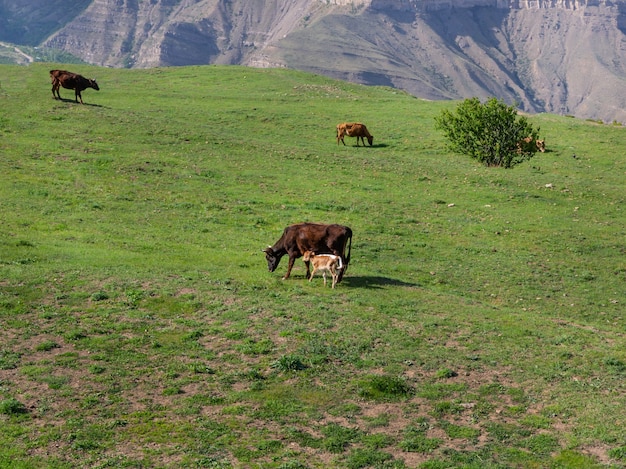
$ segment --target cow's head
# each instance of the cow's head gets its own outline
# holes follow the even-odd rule
[[[545,140],[541,139],[543,140],[536,140],[536,144],[537,148],[540,152],[545,152]]]
[[[279,263],[280,259],[280,257],[276,255],[271,246],[269,246],[262,252],[265,252],[267,263],[268,261],[268,270],[273,273],[276,269]]]
[[[374,137],[372,136],[368,136],[370,137],[367,137],[369,145],[372,146],[373,144]]]
[[[99,92],[99,87],[95,79],[90,79],[89,82],[91,86],[94,90],[98,90]]]

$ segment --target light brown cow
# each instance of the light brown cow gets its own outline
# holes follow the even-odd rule
[[[342,123],[337,125],[336,129],[337,131],[337,143],[338,145],[340,140],[345,146],[344,136],[357,137],[357,146],[359,146],[359,138],[362,142],[365,147],[365,142],[364,138],[367,138],[369,145],[372,146],[374,137],[370,134],[365,125],[361,123]]]
[[[517,143],[517,153],[528,152],[534,152],[538,150],[541,152],[545,152],[545,140],[534,139],[532,136],[527,136]]]
[[[544,151],[545,153],[545,139],[540,139],[542,140],[537,139],[539,140],[536,140],[536,145],[538,150],[543,153]]]
[[[332,278],[332,288],[334,289],[342,269],[343,269],[343,264],[340,256],[329,254],[316,254],[311,251],[306,251],[303,256],[303,260],[312,264],[313,268],[309,280],[311,282],[316,271],[321,271],[323,275],[324,285],[325,287],[327,285],[326,276],[326,272],[329,272]]]
[[[338,145],[341,140],[345,146],[345,142],[343,142],[343,139],[347,132],[347,129],[351,128],[355,123],[353,122],[347,123],[349,122],[343,122],[345,123],[341,123],[336,126],[336,131],[337,143]]]

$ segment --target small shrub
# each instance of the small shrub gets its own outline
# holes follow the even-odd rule
[[[36,351],[49,351],[55,348],[57,348],[60,346],[55,342],[50,340],[46,340],[39,344],[35,347]]]
[[[62,376],[57,376],[52,375],[42,378],[42,381],[46,383],[49,387],[51,389],[57,390],[62,388],[69,380],[69,378]]]
[[[451,150],[475,158],[487,166],[495,166],[510,168],[519,163],[532,158],[535,152],[534,142],[538,137],[539,129],[535,130],[523,116],[519,116],[516,109],[495,98],[491,98],[483,104],[478,98],[470,98],[460,103],[454,113],[446,110],[439,117],[435,118],[437,128],[442,131],[447,139]],[[531,145],[525,145],[519,144],[527,137],[531,137],[533,141]]]
[[[6,351],[0,351],[0,370],[5,370],[12,369],[16,368],[18,363],[20,359],[20,354],[12,352]]]
[[[372,449],[380,449],[384,448],[393,444],[393,438],[389,435],[382,433],[375,433],[366,435],[361,439],[362,444],[367,448]]]
[[[608,367],[610,371],[616,374],[620,374],[626,372],[626,364],[622,361],[618,359],[612,358],[607,358],[604,362],[607,367]]]
[[[86,334],[84,332],[77,330],[73,330],[75,331],[69,331],[66,335],[65,333],[64,338],[68,341],[77,341],[86,338]]]
[[[437,402],[433,407],[433,412],[432,410],[433,415],[438,416],[436,417],[441,417],[445,415],[458,414],[462,413],[464,409],[461,405],[448,401]]]
[[[436,372],[435,377],[438,379],[446,379],[458,376],[458,373],[450,369],[446,368],[445,368]]]
[[[294,371],[298,371],[306,369],[307,367],[297,355],[288,355],[290,354],[282,356],[271,364],[272,368],[276,369],[283,372]]]
[[[176,386],[169,386],[171,387],[166,387],[163,391],[163,395],[168,396],[172,396],[182,394],[185,392],[180,388]]]
[[[358,384],[358,392],[361,397],[377,400],[392,399],[407,397],[413,394],[413,389],[403,378],[394,376],[382,375],[374,375],[361,380]]]
[[[99,365],[90,365],[88,368],[91,373],[94,374],[102,374],[105,370],[105,368]]]
[[[144,292],[140,290],[136,290],[132,289],[125,292],[127,299],[127,304],[129,307],[134,309],[138,307],[139,303],[141,302],[144,297]]]
[[[96,302],[101,301],[103,301],[109,299],[109,295],[105,292],[97,292],[93,294],[92,293],[91,299]]]
[[[200,331],[196,330],[197,331],[192,331],[183,336],[183,340],[186,341],[196,341],[203,337],[204,334]]]
[[[244,344],[237,346],[237,349],[246,355],[266,355],[272,352],[274,345],[272,341],[268,339],[265,339],[257,341],[251,339],[244,341]]]
[[[17,399],[12,398],[0,401],[0,414],[9,415],[14,415],[23,414],[27,412],[26,407],[20,402]]]
[[[332,423],[321,429],[321,433],[327,438],[322,439],[321,444],[323,448],[332,453],[339,453],[343,452],[346,446],[347,446],[359,436],[359,430],[345,427]]]

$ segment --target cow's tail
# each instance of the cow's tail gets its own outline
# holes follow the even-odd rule
[[[345,256],[345,261],[344,266],[341,270],[338,278],[337,283],[339,283],[342,279],[348,268],[350,262],[351,252],[352,231],[351,230],[347,232],[346,243],[348,248],[348,252],[347,256]],[[344,250],[343,254],[345,255],[345,252],[346,245],[344,245]]]

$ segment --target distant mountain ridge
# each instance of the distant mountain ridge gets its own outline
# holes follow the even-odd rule
[[[427,99],[452,99],[496,96],[529,112],[550,112],[608,121],[626,122],[626,0],[222,0],[77,0],[71,7],[59,0],[0,0],[0,41],[51,47],[72,53],[87,62],[103,66],[140,68],[205,64],[240,64],[258,67],[288,67],[367,84],[393,86]]]

